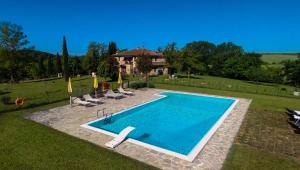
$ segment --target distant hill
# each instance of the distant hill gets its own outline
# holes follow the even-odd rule
[[[282,61],[287,60],[296,60],[297,58],[297,54],[295,53],[262,53],[262,60],[267,63],[270,64],[280,64]]]

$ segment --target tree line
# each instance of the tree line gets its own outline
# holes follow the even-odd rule
[[[67,81],[70,76],[75,76],[81,74],[91,74],[91,72],[97,72],[102,76],[111,78],[113,80],[117,79],[118,73],[118,61],[111,55],[116,53],[118,49],[115,42],[110,42],[108,46],[103,43],[90,42],[86,55],[80,56],[69,56],[67,45],[67,40],[65,36],[63,36],[62,45],[62,49],[61,56],[58,52],[56,55],[49,53],[35,50],[33,46],[29,46],[29,41],[21,26],[8,22],[2,22],[0,25],[0,82],[17,82],[21,80],[46,78],[53,77],[60,75],[63,75]]]
[[[175,43],[170,43],[166,46],[157,50],[163,53],[165,58],[166,58],[170,74],[179,73],[188,74],[209,75],[244,80],[248,80],[258,82],[289,84],[299,87],[300,83],[300,57],[298,54],[298,60],[294,61],[288,60],[282,63],[283,67],[270,67],[261,60],[262,55],[258,53],[251,53],[245,52],[243,48],[231,42],[227,42],[216,45],[213,43],[205,41],[195,41],[185,45],[183,48],[177,48]]]
[[[52,54],[35,50],[29,43],[28,38],[21,26],[8,22],[2,22],[0,26],[0,78],[1,82],[10,81],[14,82],[19,80],[44,78],[57,76],[60,72],[67,80],[69,76],[75,76],[79,74],[90,74],[94,72],[101,76],[116,80],[118,75],[118,61],[112,55],[119,51],[123,51],[127,49],[118,49],[116,42],[103,43],[93,42],[89,43],[86,54],[81,56],[69,56],[67,46],[67,41],[64,35],[62,42],[62,53]],[[254,53],[248,53],[242,47],[230,42],[216,44],[205,41],[196,41],[188,43],[182,48],[178,48],[175,43],[170,43],[163,47],[158,48],[157,51],[163,53],[167,63],[169,74],[183,74],[210,75],[250,81],[290,84],[300,87],[300,58],[295,61],[286,61],[282,63],[283,67],[276,68],[267,66],[261,59],[262,54]],[[144,63],[152,63],[140,61],[143,64],[140,69],[149,67]]]

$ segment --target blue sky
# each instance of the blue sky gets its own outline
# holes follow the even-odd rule
[[[243,46],[246,51],[253,52],[300,52],[300,1],[294,0],[200,0],[115,0],[108,1],[94,0],[44,0],[26,0],[21,1],[13,0],[0,0],[0,21],[9,21],[23,26],[24,30],[32,44],[39,50],[46,51],[54,53],[61,52],[62,40],[62,36],[66,34],[68,45],[69,53],[74,54],[84,54],[90,41],[104,42],[115,41],[119,48],[127,48],[144,47],[156,50],[160,46],[164,46],[169,42],[176,42],[179,47],[183,46],[188,42],[199,40],[206,40],[217,44],[226,41],[231,41],[239,45]]]

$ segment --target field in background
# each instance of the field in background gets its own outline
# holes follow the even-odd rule
[[[267,63],[272,65],[281,64],[282,61],[287,60],[296,60],[297,58],[297,54],[263,54],[262,56],[262,60]]]

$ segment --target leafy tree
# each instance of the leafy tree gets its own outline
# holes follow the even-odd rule
[[[294,61],[289,60],[284,62],[284,67],[283,69],[286,76],[287,82],[296,85],[294,86],[300,88],[300,58]]]
[[[116,58],[111,55],[115,54],[117,52],[117,48],[116,43],[112,42],[110,42],[108,48],[106,56],[100,61],[100,64],[99,64],[97,69],[98,73],[106,78],[108,77],[112,79],[110,80],[117,80],[118,76],[119,68],[119,64]]]
[[[71,59],[70,57],[69,67],[72,75],[74,76],[80,74],[82,72],[82,68],[80,58],[78,57],[72,57]]]
[[[115,42],[109,42],[108,51],[108,56],[113,56],[111,55],[116,54],[117,50],[118,52],[117,46]]]
[[[230,57],[229,58],[225,60],[223,68],[223,73],[225,77],[227,77],[237,79],[246,79],[251,77],[252,79],[249,80],[258,80],[256,79],[255,79],[254,75],[248,75],[253,73],[253,74],[257,75],[255,71],[262,71],[260,68],[262,63],[261,56],[260,54],[251,53],[247,53],[240,56]],[[249,70],[250,68],[250,72]]]
[[[208,70],[208,66],[211,59],[214,53],[216,46],[212,43],[204,41],[196,41],[189,43],[182,49],[185,51],[189,51],[189,52],[191,56],[192,57],[196,59],[196,62],[203,64],[204,64],[205,67],[207,71]]]
[[[2,22],[0,25],[1,32],[0,33],[0,46],[3,50],[4,49],[11,51],[16,51],[24,48],[29,42],[27,39],[27,34],[26,36],[23,32],[23,28],[20,26],[16,24],[13,24],[9,22]]]
[[[168,69],[169,74],[173,74],[179,70],[179,67],[178,58],[180,55],[180,53],[176,46],[176,44],[174,41],[173,43],[166,44],[168,45],[163,49],[161,48],[158,49],[159,52],[163,53],[163,55],[165,58],[167,64],[166,66]]]
[[[56,69],[57,73],[62,73],[62,64],[60,55],[57,53],[56,56]]]
[[[91,42],[88,47],[88,50],[86,55],[83,60],[83,65],[84,69],[88,71],[89,75],[91,72],[95,72],[97,70],[98,60],[100,56],[101,44],[97,44],[96,42]]]
[[[180,70],[183,73],[187,73],[189,75],[190,73],[197,74],[202,74],[206,72],[206,67],[204,63],[198,60],[190,50],[186,49],[182,49],[182,50],[181,54],[179,58],[179,62],[181,65],[182,66]]]
[[[46,70],[44,66],[44,59],[41,55],[39,58],[38,67],[39,77],[42,78],[43,78],[45,74],[45,70]]]
[[[51,74],[52,76],[54,72],[54,67],[53,58],[50,54],[48,57],[47,66],[47,74],[50,78]]]
[[[153,68],[152,61],[151,57],[142,55],[143,56],[139,56],[136,61],[138,71],[144,74],[145,76],[146,81],[148,81],[148,77],[150,72],[151,72],[152,68]]]
[[[244,51],[242,48],[242,47],[236,45],[230,42],[226,43],[223,43],[217,46],[215,50],[214,49],[214,54],[210,63],[212,66],[210,70],[211,74],[218,76],[224,76],[224,67],[227,59],[234,57],[238,58],[244,55]]]
[[[69,65],[68,60],[69,56],[67,46],[66,38],[67,37],[63,36],[63,52],[62,57],[63,55],[64,72],[65,81],[69,81],[68,80],[70,76],[69,69]]]
[[[36,63],[31,63],[29,64],[29,68],[28,72],[31,77],[31,78],[36,79],[40,78],[39,77],[40,72],[39,74],[39,68],[38,68]]]
[[[22,64],[22,56],[19,55],[18,51],[22,49],[26,48],[29,42],[27,39],[27,34],[26,36],[23,32],[23,28],[21,26],[8,22],[4,22],[0,23],[0,45],[1,53],[0,62],[2,66],[6,70],[9,72],[11,82],[13,82],[20,77],[17,77],[22,73],[23,69],[21,68],[24,68]]]

